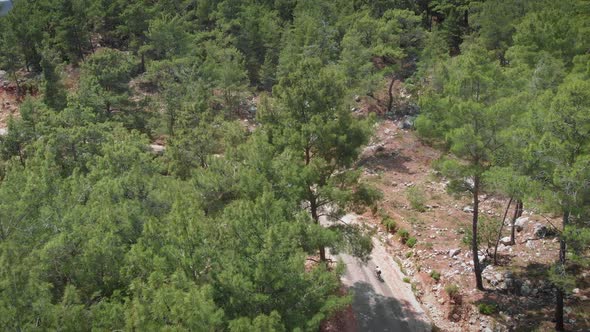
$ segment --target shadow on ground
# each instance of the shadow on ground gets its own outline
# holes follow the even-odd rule
[[[514,275],[514,279],[518,285],[514,291],[508,292],[503,292],[496,290],[489,290],[484,293],[483,298],[475,303],[476,306],[482,303],[495,305],[498,309],[493,315],[496,319],[511,327],[511,331],[553,331],[555,307],[554,290],[548,280],[548,273],[550,269],[550,264],[530,263],[527,266],[513,270]],[[588,322],[572,314],[565,313],[566,331],[590,331],[590,326]],[[522,295],[519,289],[525,279],[533,283],[531,288],[536,290],[535,294]],[[577,307],[581,305],[580,301],[569,295],[564,302],[566,307]],[[503,311],[504,315],[498,313]]]
[[[368,283],[364,282],[356,282],[350,289],[354,294],[352,306],[356,315],[356,323],[358,331],[389,331],[393,332],[418,331],[427,331],[430,325],[414,316],[412,312],[406,311],[409,306],[394,298],[384,296],[376,293],[372,286]]]
[[[363,167],[377,171],[395,171],[399,173],[410,174],[412,173],[405,164],[406,163],[411,161],[411,158],[400,154],[399,151],[384,151],[386,150],[376,152],[372,155],[360,159],[357,165]]]

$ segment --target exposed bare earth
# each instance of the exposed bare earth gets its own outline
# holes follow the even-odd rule
[[[446,180],[435,175],[431,163],[441,155],[439,151],[420,142],[413,132],[399,129],[396,122],[385,120],[378,124],[374,141],[365,150],[359,163],[364,169],[364,179],[374,184],[384,192],[384,198],[381,209],[397,222],[398,227],[408,230],[419,242],[413,249],[400,243],[399,236],[388,234],[380,223],[381,217],[368,213],[364,215],[364,222],[378,230],[378,234],[385,239],[391,255],[388,259],[395,259],[414,286],[415,292],[436,327],[445,331],[502,331],[506,330],[529,331],[533,330],[548,331],[553,330],[553,291],[547,279],[547,272],[551,263],[557,258],[558,246],[555,237],[537,237],[532,230],[540,226],[550,227],[557,222],[550,216],[539,215],[526,206],[524,216],[526,220],[523,230],[516,235],[516,245],[510,246],[500,245],[498,266],[493,266],[487,259],[484,273],[486,292],[475,291],[470,250],[462,244],[465,229],[470,226],[471,214],[466,208],[469,204],[469,198],[453,198],[446,194]],[[571,331],[590,331],[590,304],[588,300],[590,289],[586,287],[569,296],[566,302],[566,320]],[[505,198],[484,194],[481,210],[489,218],[500,219],[507,202]],[[420,212],[412,209],[407,198],[408,190],[414,187],[426,197],[426,211]],[[476,305],[483,302],[496,304],[499,312],[491,316],[479,315]],[[444,289],[449,284],[458,284],[461,296],[456,301],[449,298]],[[584,271],[578,276],[583,285],[590,286],[590,273]],[[441,276],[438,282],[429,275],[433,271],[440,272]],[[459,249],[459,253],[453,256],[448,254],[451,249]],[[503,236],[509,235],[507,226]]]

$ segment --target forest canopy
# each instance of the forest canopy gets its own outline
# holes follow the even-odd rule
[[[441,170],[459,186],[470,176],[481,188],[465,188],[475,196],[501,180],[488,180],[493,171],[525,177],[526,187],[510,192],[515,198],[540,200],[547,209],[563,215],[563,254],[554,268],[558,295],[572,288],[566,258],[582,263],[588,235],[590,120],[590,6],[587,1],[352,0],[14,0],[11,9],[0,18],[0,67],[20,98],[19,114],[8,121],[6,134],[0,138],[0,326],[10,331],[40,330],[317,331],[322,322],[351,301],[339,292],[342,267],[328,263],[326,248],[348,251],[363,259],[372,250],[369,238],[360,228],[322,227],[320,219],[338,220],[345,212],[374,207],[381,194],[362,179],[355,163],[371,137],[375,116],[351,112],[357,98],[372,98],[390,88],[385,116],[403,116],[404,110],[395,107],[390,91],[394,80],[403,80],[420,114],[414,123],[421,138],[468,162],[441,161]]]

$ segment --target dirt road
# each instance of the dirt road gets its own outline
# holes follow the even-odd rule
[[[342,279],[344,284],[354,292],[353,302],[352,306],[356,316],[356,323],[358,331],[395,331],[403,332],[408,331],[431,332],[431,325],[427,316],[415,298],[408,283],[403,282],[403,275],[397,265],[387,253],[384,246],[379,239],[373,238],[374,248],[371,255],[371,259],[366,263],[343,253],[334,258],[342,260],[347,265],[346,272]],[[377,264],[381,269],[383,281],[378,280],[374,272]],[[343,218],[350,222],[354,222],[355,215],[348,215]]]

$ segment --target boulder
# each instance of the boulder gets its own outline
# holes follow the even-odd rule
[[[500,239],[500,243],[504,245],[510,245],[511,243],[511,239],[508,235],[507,237],[504,237]]]
[[[414,122],[415,118],[413,117],[405,117],[399,122],[398,127],[400,129],[412,129],[414,126]]]
[[[524,227],[529,220],[529,218],[524,216],[516,219],[515,224],[515,228],[518,232],[522,231]]]
[[[549,230],[546,226],[539,223],[538,223],[534,225],[533,232],[534,236],[535,236],[538,238],[543,238],[549,235]]]
[[[484,254],[482,255],[478,255],[479,265],[480,263],[480,265],[484,263],[486,259],[486,255]]]
[[[165,146],[160,145],[156,144],[152,144],[151,146],[150,144],[150,149],[151,149],[153,153],[158,154],[163,154],[165,150]]]

